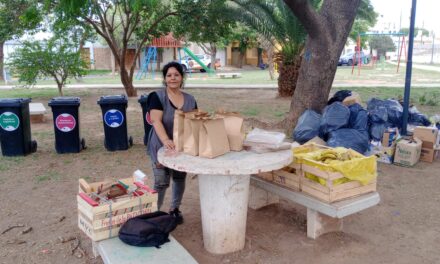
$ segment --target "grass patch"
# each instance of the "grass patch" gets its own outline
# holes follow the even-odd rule
[[[20,156],[16,157],[6,157],[2,156],[1,158],[0,156],[0,171],[6,171],[10,169],[11,167],[16,166],[17,166],[25,160],[25,158]]]
[[[32,98],[36,99],[38,98],[45,99],[59,96],[58,90],[55,88],[35,89],[37,88],[15,88],[8,90],[2,90],[0,94],[0,98]],[[64,89],[64,96],[86,96],[90,94],[90,92],[83,90],[72,90]]]
[[[47,181],[57,181],[61,179],[61,175],[58,173],[53,171],[49,171],[41,175],[37,175],[35,178],[35,179],[37,183],[41,183]]]
[[[242,114],[245,116],[250,116],[254,117],[258,116],[260,112],[259,109],[253,106],[250,106],[246,107],[243,111],[242,109]]]

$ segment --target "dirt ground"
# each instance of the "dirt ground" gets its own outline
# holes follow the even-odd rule
[[[187,179],[187,187],[181,208],[186,221],[171,234],[194,256],[199,263],[324,263],[328,264],[355,263],[440,263],[440,205],[439,187],[440,183],[440,162],[430,164],[421,162],[412,168],[378,164],[378,190],[382,198],[379,205],[344,219],[344,232],[329,233],[316,240],[306,238],[306,223],[305,208],[284,201],[277,205],[272,205],[257,211],[249,209],[248,216],[245,248],[238,252],[225,255],[213,255],[204,250],[203,243],[197,178],[190,175]],[[89,148],[77,154],[56,154],[54,147],[54,133],[50,107],[47,116],[47,123],[32,125],[32,135],[38,142],[38,151],[25,157],[11,158],[0,158],[0,263],[103,263],[100,258],[93,258],[90,241],[77,227],[76,195],[78,188],[78,178],[84,178],[91,182],[111,178],[124,178],[130,176],[135,169],[142,169],[151,178],[150,164],[143,145],[143,133],[141,109],[136,98],[130,99],[127,111],[128,131],[134,139],[134,146],[127,151],[107,152],[103,145],[104,136],[100,110],[96,102],[99,96],[119,92],[112,90],[100,90],[91,92],[78,92],[82,95],[80,127]],[[251,98],[246,95],[250,91],[209,92],[193,90],[201,108],[211,109],[222,106],[244,112],[251,117],[256,110],[267,109],[271,103],[270,115],[276,116],[288,110],[289,101],[275,98],[275,91],[255,90]],[[251,102],[255,110],[243,109],[244,105]],[[33,100],[47,105],[48,98]],[[272,116],[258,115],[265,121]],[[8,227],[25,225],[8,230]],[[169,204],[169,195],[165,204]]]

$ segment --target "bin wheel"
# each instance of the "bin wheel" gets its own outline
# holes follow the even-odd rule
[[[133,147],[133,140],[132,136],[130,136],[128,141],[129,141],[130,148],[132,145]]]
[[[33,140],[32,142],[31,140],[31,144],[30,148],[31,152],[32,153],[36,152],[37,148],[37,141]]]
[[[81,140],[81,149],[86,149],[87,147],[85,141],[85,140],[83,137]]]

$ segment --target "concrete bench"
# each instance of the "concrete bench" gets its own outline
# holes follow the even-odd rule
[[[194,264],[198,263],[181,244],[170,235],[169,237],[170,242],[163,244],[161,248],[149,247],[137,247],[128,245],[124,243],[117,237],[97,242],[93,242],[93,252],[96,258],[99,254],[105,264],[125,264],[123,263],[136,264],[153,263],[170,264],[181,263]]]
[[[321,235],[329,232],[338,231],[342,231],[344,217],[361,211],[378,204],[380,200],[380,195],[376,192],[369,193],[349,199],[329,204],[303,193],[288,189],[274,183],[262,179],[255,176],[251,176],[251,181],[249,203],[249,207],[256,210],[270,204],[279,203],[279,197],[306,207],[307,209],[307,237],[315,239]]]
[[[40,123],[45,122],[45,119],[46,109],[42,103],[29,103],[29,105],[30,119],[31,123]]]
[[[224,78],[237,78],[241,77],[241,73],[217,73],[219,74],[215,74],[219,77],[223,79]]]

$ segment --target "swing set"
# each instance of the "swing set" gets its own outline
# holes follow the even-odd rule
[[[404,51],[405,60],[407,60],[407,54],[406,41],[405,34],[403,33],[379,33],[365,32],[363,33],[358,33],[357,42],[356,48],[354,49],[357,50],[353,54],[353,61],[358,60],[358,75],[360,75],[360,73],[362,66],[363,62],[361,56],[361,36],[397,36],[399,37],[398,46],[398,61],[396,73],[397,72],[398,74],[399,70],[402,53]],[[372,65],[373,67],[376,63],[377,59],[375,56],[372,60]],[[354,72],[355,63],[353,63],[352,68],[352,74],[353,76]]]

